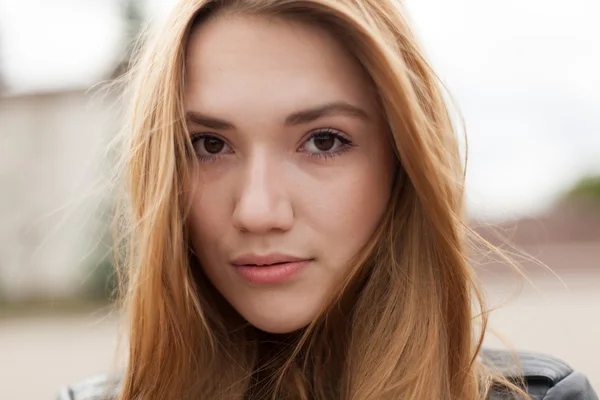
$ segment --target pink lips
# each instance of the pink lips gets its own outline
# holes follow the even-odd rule
[[[236,268],[240,276],[251,283],[260,284],[272,284],[284,282],[294,276],[310,263],[311,259],[307,259],[281,254],[272,254],[261,256],[252,254],[248,254],[237,258],[232,261],[232,265]]]

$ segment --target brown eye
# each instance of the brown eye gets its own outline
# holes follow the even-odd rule
[[[202,141],[202,145],[205,151],[210,154],[217,154],[224,148],[225,144],[222,140],[212,137],[208,137],[203,139]]]
[[[324,130],[315,133],[303,144],[303,151],[310,154],[317,155],[332,154],[337,153],[352,146],[352,142],[337,132],[332,130]]]
[[[205,135],[199,135],[192,139],[192,143],[194,147],[197,156],[203,160],[207,160],[209,159],[214,160],[215,158],[227,153],[231,152],[231,149],[227,143],[223,140],[215,136]]]
[[[320,151],[329,151],[335,146],[336,142],[336,138],[334,135],[330,134],[320,134],[313,137],[314,142],[314,146]]]

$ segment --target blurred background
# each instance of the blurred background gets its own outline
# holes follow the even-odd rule
[[[458,102],[465,120],[468,135],[467,208],[473,227],[485,238],[501,247],[521,265],[527,277],[520,277],[497,258],[474,252],[473,262],[484,283],[490,306],[499,308],[491,314],[491,325],[499,335],[488,335],[487,346],[511,346],[557,355],[588,375],[597,391],[600,387],[600,225],[600,27],[600,3],[587,0],[506,0],[500,3],[475,0],[405,0],[407,8],[429,59]],[[118,91],[104,92],[99,85],[120,76],[127,68],[131,43],[143,23],[160,23],[175,2],[169,0],[0,0],[0,392],[3,399],[52,399],[60,387],[119,366],[114,357],[118,320],[110,312],[110,296],[115,284],[110,258],[110,235],[107,227],[114,198],[103,182],[112,159],[107,146],[120,126]]]

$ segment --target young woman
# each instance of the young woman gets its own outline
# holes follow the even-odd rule
[[[508,354],[481,350],[486,315],[471,267],[467,262],[465,241],[468,233],[462,218],[464,173],[455,132],[439,81],[422,56],[397,0],[182,0],[133,70],[135,93],[124,178],[128,192],[127,220],[126,296],[129,330],[127,369],[117,378],[91,382],[64,390],[63,399],[305,399],[449,399],[522,398],[553,399],[596,399],[585,378],[554,358],[523,354],[519,361]]]

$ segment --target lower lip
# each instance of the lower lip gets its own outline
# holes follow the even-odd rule
[[[267,266],[235,266],[240,276],[251,283],[260,284],[272,284],[281,283],[297,275],[301,270],[307,266],[310,261],[308,259],[303,261],[293,262]]]

